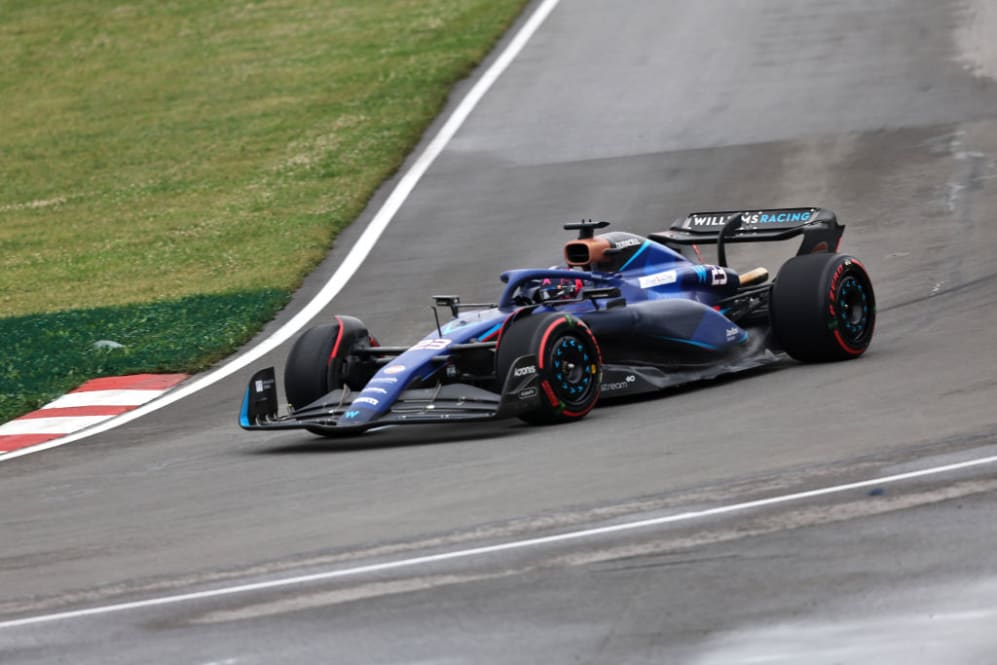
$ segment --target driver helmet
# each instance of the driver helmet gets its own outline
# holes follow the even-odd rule
[[[556,279],[544,278],[536,293],[535,298],[537,302],[546,302],[560,300],[571,300],[577,298],[583,287],[583,283],[581,279],[574,279],[564,278]]]

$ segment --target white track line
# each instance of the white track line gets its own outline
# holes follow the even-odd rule
[[[400,180],[359,238],[340,266],[314,299],[270,337],[227,364],[174,391],[146,405],[76,434],[0,455],[2,461],[65,445],[112,429],[153,412],[196,393],[244,368],[275,349],[288,340],[329,304],[363,263],[377,241],[420,180],[490,88],[515,59],[560,0],[544,0],[508,43],[501,53],[468,92],[439,131]]]
[[[373,564],[234,586],[77,610],[23,618],[0,622],[0,630],[52,622],[195,601],[370,574],[511,551],[569,542],[623,532],[723,515],[810,499],[856,490],[879,486],[997,463],[997,455],[921,470],[718,507],[559,534]]]

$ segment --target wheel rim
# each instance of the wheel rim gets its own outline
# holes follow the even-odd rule
[[[557,339],[550,351],[551,365],[551,384],[558,397],[568,405],[585,404],[595,388],[595,377],[596,373],[594,353],[584,341],[573,335],[566,335]]]
[[[863,282],[854,275],[847,275],[839,285],[835,300],[836,304],[838,329],[846,342],[854,346],[860,346],[865,340],[869,333],[871,313],[871,299],[869,290]]]

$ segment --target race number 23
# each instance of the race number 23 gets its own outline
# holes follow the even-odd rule
[[[436,338],[434,339],[429,339],[423,340],[414,345],[410,350],[431,350],[438,351],[447,348],[452,342],[452,340],[447,338]]]

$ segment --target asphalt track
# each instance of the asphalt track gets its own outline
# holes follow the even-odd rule
[[[433,165],[330,311],[360,315],[383,342],[409,343],[428,327],[428,294],[455,291],[469,300],[493,298],[502,269],[553,263],[566,236],[558,225],[586,216],[639,232],[651,232],[690,210],[816,204],[832,208],[848,226],[842,249],[864,259],[876,283],[880,314],[876,340],[862,360],[834,365],[796,366],[596,411],[578,426],[536,429],[513,423],[379,432],[354,442],[325,442],[306,434],[248,434],[235,428],[235,411],[250,370],[116,431],[0,465],[0,658],[5,663],[506,662],[852,662],[874,656],[890,662],[990,662],[997,562],[993,531],[995,466],[990,465],[670,525],[359,576],[22,625],[4,621],[366,565],[749,501],[996,454],[997,355],[994,350],[997,225],[997,60],[979,36],[997,23],[983,3],[930,0],[695,2],[564,0]],[[300,300],[319,289],[361,230],[362,218],[305,287]],[[734,261],[778,266],[770,251]]]

